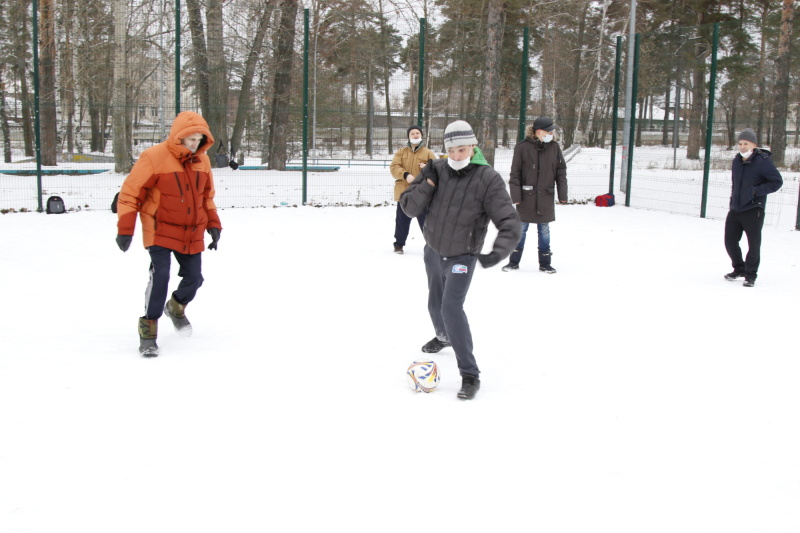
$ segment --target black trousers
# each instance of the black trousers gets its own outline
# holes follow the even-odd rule
[[[756,279],[760,260],[760,251],[762,236],[762,230],[764,222],[764,211],[761,207],[738,212],[730,210],[726,218],[724,239],[727,252],[731,260],[734,271],[744,273],[746,278]],[[747,236],[748,248],[746,258],[744,258],[739,244],[743,234]]]
[[[179,265],[178,276],[182,278],[177,289],[173,294],[178,303],[185,305],[192,301],[204,280],[201,272],[202,268],[201,253],[193,254],[183,254],[170,249],[158,246],[152,246],[148,248],[151,259],[151,263],[149,271],[149,280],[145,295],[145,313],[143,318],[150,319],[157,319],[162,316],[167,297],[170,276],[171,256],[174,255]]]
[[[479,370],[473,352],[473,341],[468,320],[463,308],[477,261],[477,256],[465,255],[454,257],[443,257],[426,245],[424,249],[424,260],[429,286],[428,308],[437,338],[449,341],[455,351],[458,367],[461,375],[479,376]]]
[[[396,217],[395,232],[394,236],[395,240],[394,245],[401,246],[405,246],[408,235],[410,230],[411,218],[406,215],[401,208],[399,201],[397,204]],[[421,231],[423,228],[427,212],[416,217]]]

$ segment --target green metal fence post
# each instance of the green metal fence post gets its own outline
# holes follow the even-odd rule
[[[426,18],[420,18],[419,56],[418,79],[418,98],[417,121],[417,126],[422,127],[423,125],[423,108],[424,86],[424,77],[425,61],[424,63],[425,46]]]
[[[634,51],[634,57],[631,98],[630,100],[632,109],[630,111],[630,129],[628,143],[626,189],[626,198],[625,205],[630,208],[633,156],[635,141],[636,117],[636,108],[638,85],[639,64],[640,44],[640,33],[635,34]]]
[[[40,83],[39,79],[38,28],[38,0],[33,0],[32,5],[32,39],[33,61],[34,101],[34,121],[36,169],[37,179],[37,186],[38,206],[37,211],[41,213],[43,210],[42,193],[41,144],[40,109]]]
[[[620,82],[621,60],[621,47],[622,37],[617,35],[616,42],[616,50],[615,69],[612,125],[610,168],[609,187],[609,194],[613,194],[614,189],[615,169],[615,165],[617,138],[618,120],[619,94]]]
[[[714,108],[716,81],[717,57],[719,34],[719,23],[715,23],[713,33],[712,56],[708,103],[708,110],[706,134],[704,167],[701,206],[701,218],[705,218],[706,216],[709,179],[713,130]]]
[[[309,10],[307,7],[304,11],[304,37],[303,60],[303,112],[302,137],[302,204],[306,206],[307,200],[307,175],[308,141],[309,81]]]
[[[181,99],[180,95],[181,91],[180,61],[181,41],[181,25],[180,0],[175,0],[175,65],[174,69],[175,73],[175,115],[179,114],[181,109]]]
[[[520,142],[524,140],[525,136],[525,132],[527,112],[528,88],[528,81],[527,77],[529,65],[529,28],[525,27],[523,31],[523,44],[521,70],[520,105],[518,133],[517,141]]]

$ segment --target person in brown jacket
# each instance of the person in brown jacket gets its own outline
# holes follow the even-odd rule
[[[197,113],[186,111],[176,116],[167,140],[144,151],[123,183],[117,202],[118,227],[116,243],[123,252],[127,251],[131,243],[138,213],[142,225],[143,243],[151,258],[149,282],[145,294],[145,314],[139,318],[140,354],[145,357],[158,357],[159,349],[156,343],[159,317],[165,312],[181,336],[191,335],[192,327],[185,314],[185,308],[194,298],[203,281],[200,253],[205,249],[204,232],[208,231],[212,238],[209,249],[216,250],[222,228],[213,199],[215,192],[209,158],[206,151],[215,143],[206,121]],[[180,266],[178,274],[182,279],[166,304],[172,254]]]
[[[437,158],[433,151],[424,146],[422,129],[417,126],[412,126],[407,129],[408,145],[397,151],[390,166],[390,171],[395,181],[394,194],[394,200],[399,201],[401,195],[429,161]],[[402,254],[410,228],[411,220],[402,210],[398,201],[396,213],[394,251],[398,254]],[[424,226],[426,213],[422,213],[417,218],[421,231]]]
[[[539,271],[553,274],[557,272],[551,265],[550,231],[549,223],[555,220],[555,193],[557,189],[559,203],[566,204],[568,200],[566,169],[566,165],[560,146],[553,139],[553,132],[557,127],[549,117],[538,117],[532,125],[526,128],[526,138],[515,146],[510,173],[509,188],[512,201],[516,206],[522,222],[522,237],[509,259],[509,263],[501,269],[505,272],[518,269],[524,249],[527,231],[530,223],[537,223],[539,266]]]

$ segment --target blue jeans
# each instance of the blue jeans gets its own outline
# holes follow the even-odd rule
[[[550,234],[549,223],[543,223],[541,224],[537,224],[538,242],[538,251],[541,253],[550,253]],[[522,222],[522,233],[520,241],[511,255],[509,260],[510,264],[517,265],[520,263],[523,253],[528,229],[530,224],[526,222]]]

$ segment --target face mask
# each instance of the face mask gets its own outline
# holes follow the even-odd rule
[[[553,140],[553,136],[552,134],[548,134],[541,140],[545,143],[548,143],[552,141]]]
[[[409,142],[414,145],[416,145],[422,142],[422,138],[417,138],[415,139],[409,139]]]
[[[753,153],[753,150],[751,150],[746,152],[740,153],[740,154],[743,160],[745,160],[750,157]]]
[[[451,158],[448,158],[448,164],[452,169],[456,170],[460,170],[466,167],[470,163],[470,159],[466,158],[460,161],[456,161]]]

